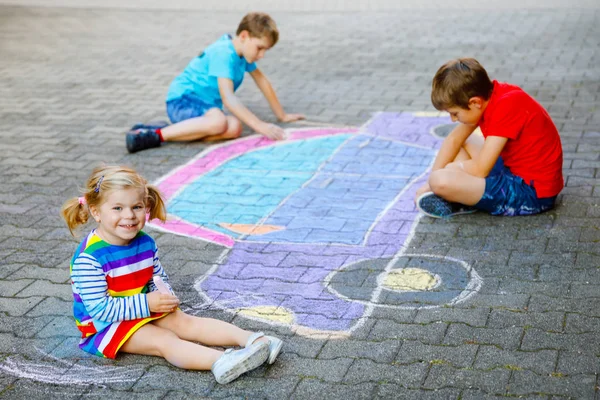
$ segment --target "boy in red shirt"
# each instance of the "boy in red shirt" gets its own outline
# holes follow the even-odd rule
[[[445,217],[482,210],[494,215],[506,215],[511,216],[536,214],[553,208],[557,194],[561,191],[564,185],[562,173],[562,148],[559,134],[547,111],[534,99],[517,86],[490,80],[485,69],[473,58],[463,58],[449,61],[439,69],[433,79],[431,99],[435,108],[449,112],[452,120],[460,122],[445,139],[434,162],[428,182],[417,191],[416,199],[417,207],[424,213],[433,217]],[[484,136],[473,133],[478,126]]]

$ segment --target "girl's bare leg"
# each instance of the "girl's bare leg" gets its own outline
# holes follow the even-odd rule
[[[210,370],[213,364],[223,353],[223,352],[196,344],[182,339],[170,330],[163,328],[152,323],[148,323],[135,332],[125,343],[120,350],[127,353],[157,356],[165,358],[169,363],[180,368],[195,370]]]
[[[172,332],[182,339],[200,342],[208,346],[245,346],[248,339],[253,332],[247,331],[227,322],[209,318],[202,318],[186,314],[179,309],[163,318],[153,321],[155,325],[168,330]],[[269,341],[264,336],[258,341]]]

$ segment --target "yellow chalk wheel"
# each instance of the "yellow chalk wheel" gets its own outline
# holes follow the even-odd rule
[[[282,307],[268,306],[254,306],[256,307],[237,309],[239,314],[255,318],[289,324],[293,323],[294,319],[293,313]]]
[[[397,291],[410,291],[408,292],[425,291],[430,290],[438,285],[440,280],[439,276],[433,274],[426,270],[418,268],[405,268],[390,271],[383,281],[383,286],[387,289]]]

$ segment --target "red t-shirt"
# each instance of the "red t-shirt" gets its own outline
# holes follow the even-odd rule
[[[499,82],[493,80],[493,91],[486,108],[479,122],[484,137],[493,136],[506,137],[508,140],[501,154],[504,163],[514,175],[521,177],[526,183],[534,185],[538,198],[553,197],[561,191],[564,185],[562,170],[563,156],[561,143],[559,134],[547,111],[533,98],[517,86]]]

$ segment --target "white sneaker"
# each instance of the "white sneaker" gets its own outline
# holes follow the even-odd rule
[[[269,344],[269,351],[268,364],[273,364],[281,351],[283,345],[283,341],[277,337],[271,336],[265,336],[263,332],[256,332],[251,335],[246,343],[246,347],[251,346],[258,338],[265,337],[269,341],[268,346]]]
[[[217,382],[221,384],[226,384],[234,380],[242,374],[252,370],[263,364],[269,358],[269,345],[264,342],[259,342],[251,346],[239,350],[227,349],[221,357],[212,365],[211,370],[214,375]]]

